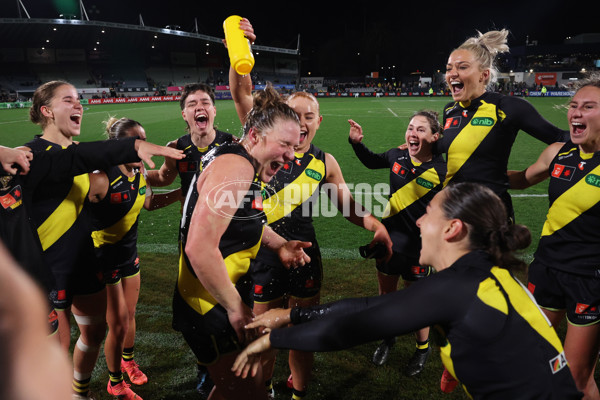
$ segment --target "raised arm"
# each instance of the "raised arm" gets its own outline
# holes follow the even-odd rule
[[[168,157],[166,157],[163,163],[159,169],[155,170],[148,170],[147,173],[146,179],[149,185],[157,187],[167,186],[174,182],[175,178],[179,175],[176,166],[176,160]],[[171,148],[176,149],[176,141],[172,141],[167,144],[167,147]]]
[[[383,153],[379,154],[374,153],[365,146],[362,142],[364,135],[362,127],[357,123],[351,119],[347,121],[350,123],[349,137],[349,141],[358,159],[369,169],[377,169],[388,168],[389,166],[388,162]]]
[[[525,189],[538,183],[549,177],[549,167],[552,161],[560,149],[563,145],[563,143],[553,143],[543,151],[535,162],[524,170],[520,171],[509,170],[507,172],[509,180],[509,186],[513,189]]]

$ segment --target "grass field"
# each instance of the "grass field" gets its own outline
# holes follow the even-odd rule
[[[144,399],[195,399],[194,358],[181,338],[170,326],[172,288],[176,277],[177,235],[180,213],[178,204],[152,212],[142,211],[139,228],[139,247],[142,264],[142,290],[138,308],[136,358],[149,377],[149,384],[135,389]],[[414,339],[409,335],[400,339],[387,365],[375,368],[369,361],[375,347],[372,343],[341,352],[317,354],[314,372],[314,380],[309,389],[311,399],[466,399],[466,395],[459,389],[447,396],[439,391],[439,378],[443,369],[436,350],[424,372],[418,378],[405,378],[398,371],[406,362],[414,350]],[[388,181],[387,170],[368,171],[355,157],[347,141],[349,117],[361,124],[365,132],[365,142],[372,150],[382,152],[403,142],[406,126],[413,111],[426,108],[441,111],[449,98],[431,98],[321,99],[321,112],[324,118],[314,143],[336,157],[349,184],[367,183],[371,185]],[[315,223],[318,239],[323,253],[325,273],[323,302],[351,296],[373,295],[377,293],[374,265],[359,258],[357,247],[370,241],[370,234],[350,224],[339,215],[332,217],[317,217]],[[102,123],[108,116],[127,117],[140,121],[145,127],[150,142],[163,144],[182,135],[185,127],[178,103],[160,103],[86,106],[80,141],[102,140]],[[517,222],[530,226],[534,241],[523,257],[530,260],[547,210],[546,183],[523,191],[513,192]],[[0,110],[0,145],[14,147],[29,141],[41,129],[29,122],[27,109]],[[534,161],[545,146],[521,131],[514,146],[509,165],[509,169],[522,169]],[[556,125],[566,129],[566,111],[558,106],[566,103],[566,98],[529,98],[539,112]],[[218,101],[216,121],[219,129],[238,134],[241,128],[231,101]],[[278,399],[289,399],[291,395],[284,385],[289,373],[285,361],[286,357],[280,356],[274,381]],[[93,389],[103,398],[108,398],[105,389],[108,376],[101,357],[94,376]],[[356,195],[362,203],[377,205],[374,199]],[[157,167],[163,161],[156,158]]]

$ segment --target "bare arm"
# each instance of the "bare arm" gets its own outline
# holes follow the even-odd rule
[[[196,275],[205,288],[226,310],[230,323],[236,331],[241,342],[246,342],[246,333],[243,327],[252,320],[252,310],[244,304],[237,290],[231,281],[223,258],[219,248],[220,241],[230,222],[229,215],[234,215],[239,205],[242,196],[233,196],[236,200],[237,204],[219,204],[219,213],[214,212],[216,200],[210,194],[211,189],[220,184],[223,191],[230,191],[234,193],[245,193],[249,188],[254,176],[254,169],[248,161],[238,155],[229,154],[221,156],[214,160],[200,176],[197,185],[199,196],[191,218],[185,251]],[[223,182],[232,182],[227,184]]]
[[[549,167],[552,161],[564,143],[557,142],[552,144],[545,149],[534,163],[524,170],[520,171],[511,170],[507,171],[510,188],[515,189],[525,189],[538,183],[549,177]]]
[[[164,162],[158,170],[147,170],[147,180],[149,185],[157,187],[165,186],[169,185],[174,182],[175,178],[179,175],[176,166],[176,160],[166,156]],[[171,148],[176,149],[176,141],[172,141],[167,144],[167,147]]]
[[[270,227],[266,226],[264,230],[261,244],[278,254],[279,257],[283,265],[287,268],[301,266],[310,261],[310,257],[302,250],[313,245],[309,242],[294,240],[288,241],[277,233]]]

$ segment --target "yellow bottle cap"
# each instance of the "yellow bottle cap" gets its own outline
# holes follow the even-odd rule
[[[234,66],[235,71],[240,75],[246,75],[250,73],[253,67],[253,64],[247,60],[239,60]]]

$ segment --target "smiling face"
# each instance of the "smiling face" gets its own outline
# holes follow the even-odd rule
[[[587,153],[592,153],[600,150],[600,88],[593,86],[586,86],[578,90],[573,97],[569,105],[567,116],[569,124],[571,141],[575,144],[579,145],[582,150]]]
[[[322,120],[322,117],[319,113],[319,104],[312,98],[300,95],[297,95],[290,98],[287,103],[297,114],[299,118],[301,126],[300,144],[298,147],[297,151],[301,153],[307,152],[313,139],[314,138]]]
[[[439,137],[439,133],[432,133],[431,124],[425,116],[417,115],[411,119],[404,137],[408,146],[410,157],[420,162],[424,162],[430,160],[432,156],[432,145]]]
[[[294,151],[299,144],[300,132],[300,128],[297,122],[289,120],[278,119],[273,125],[272,129],[261,134],[254,131],[250,134],[251,139],[255,144],[249,152],[256,162],[258,175],[263,182],[269,182],[284,164],[294,159]]]
[[[481,64],[476,59],[471,51],[464,49],[458,49],[451,53],[447,63],[445,78],[448,86],[455,101],[466,102],[476,99],[484,93],[486,89],[486,83],[490,73],[489,69],[480,70]]]
[[[192,141],[198,146],[205,147],[200,145],[200,141],[206,137],[210,137],[215,134],[214,126],[214,122],[216,114],[216,109],[209,95],[203,91],[195,91],[187,96],[182,112],[183,119],[187,122],[189,132],[192,137]]]
[[[80,135],[83,109],[79,101],[79,97],[76,89],[71,85],[65,84],[56,88],[49,104],[41,107],[41,112],[46,119],[46,123],[44,129],[44,135],[48,134],[54,136],[52,141],[61,142],[65,141],[72,142],[72,137]]]

